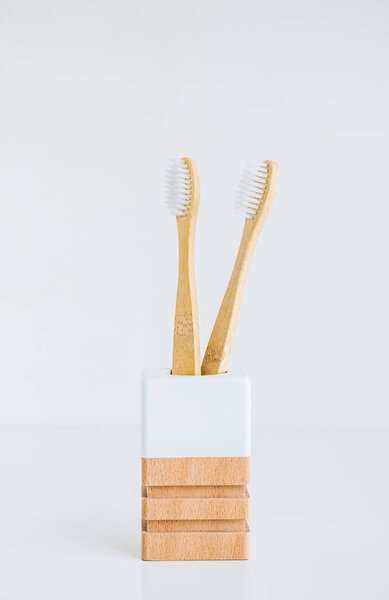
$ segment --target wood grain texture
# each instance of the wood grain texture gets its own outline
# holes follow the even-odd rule
[[[215,498],[244,497],[247,492],[245,485],[228,485],[214,486],[210,485],[202,486],[190,486],[145,486],[142,494],[144,497],[155,498],[187,498],[204,497]]]
[[[143,528],[145,531],[152,532],[173,532],[177,531],[188,532],[223,532],[246,531],[247,522],[243,519],[227,519],[225,520],[219,519],[217,520],[160,520],[144,521]]]
[[[269,180],[261,206],[253,220],[245,218],[245,222],[240,245],[231,277],[217,316],[202,363],[201,371],[203,375],[226,373],[239,316],[249,270],[256,247],[258,239],[268,215],[275,196],[278,182],[279,168],[276,162],[270,161],[265,161],[269,168]]]
[[[250,457],[186,457],[184,458],[142,458],[142,485],[153,486],[214,486],[245,485],[249,483],[250,475]]]
[[[199,204],[200,193],[198,168],[195,162],[188,158],[184,159],[190,171],[192,185],[190,206],[186,215],[176,217],[178,232],[179,254],[179,268],[174,329],[172,375],[201,375],[198,304],[195,277],[195,235]]]
[[[236,559],[249,558],[249,532],[246,520],[249,516],[250,498],[245,484],[249,482],[250,457],[191,457],[189,458],[142,458],[142,558],[146,560],[181,560]]]
[[[249,556],[249,535],[248,531],[242,532],[185,532],[151,533],[146,531],[142,531],[142,560],[226,560],[247,559]]]
[[[189,520],[198,519],[202,520],[233,519],[247,519],[249,512],[249,497],[242,498],[142,498],[142,519],[147,520]]]

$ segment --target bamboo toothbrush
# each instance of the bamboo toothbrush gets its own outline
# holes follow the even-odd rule
[[[167,176],[166,196],[169,212],[176,216],[178,232],[179,252],[179,267],[174,331],[172,375],[201,375],[200,358],[199,323],[194,264],[195,233],[199,204],[199,177],[197,165],[194,161],[188,158],[173,160],[168,167]]]
[[[243,173],[241,183],[238,189],[236,205],[239,213],[245,217],[245,222],[239,249],[231,277],[209,340],[202,364],[201,371],[202,375],[217,374],[226,372],[243,298],[247,277],[258,239],[270,210],[276,193],[279,171],[278,164],[272,161],[266,161],[249,166]]]

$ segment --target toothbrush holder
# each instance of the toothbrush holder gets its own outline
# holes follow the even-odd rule
[[[249,497],[246,486],[249,482],[250,468],[251,396],[251,382],[243,371],[232,370],[224,374],[201,376],[184,376],[172,375],[169,369],[145,370],[142,379],[142,560],[225,560],[249,558],[249,531],[246,519],[249,514]]]

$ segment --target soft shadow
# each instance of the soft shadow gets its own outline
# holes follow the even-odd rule
[[[128,522],[109,521],[101,519],[84,517],[84,519],[73,520],[63,524],[63,532],[67,542],[73,545],[82,546],[84,549],[89,548],[102,553],[112,552],[135,559],[141,559],[141,529],[140,524],[138,529],[133,528],[129,529]]]

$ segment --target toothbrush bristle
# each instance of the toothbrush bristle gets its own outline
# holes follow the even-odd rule
[[[170,214],[177,216],[185,216],[189,209],[191,198],[191,174],[187,164],[184,159],[173,159],[168,166],[166,176],[166,202]]]
[[[260,162],[256,163],[250,163],[243,171],[241,179],[236,196],[236,210],[238,214],[248,219],[254,219],[260,208],[264,198],[269,179],[270,169],[267,162]]]

